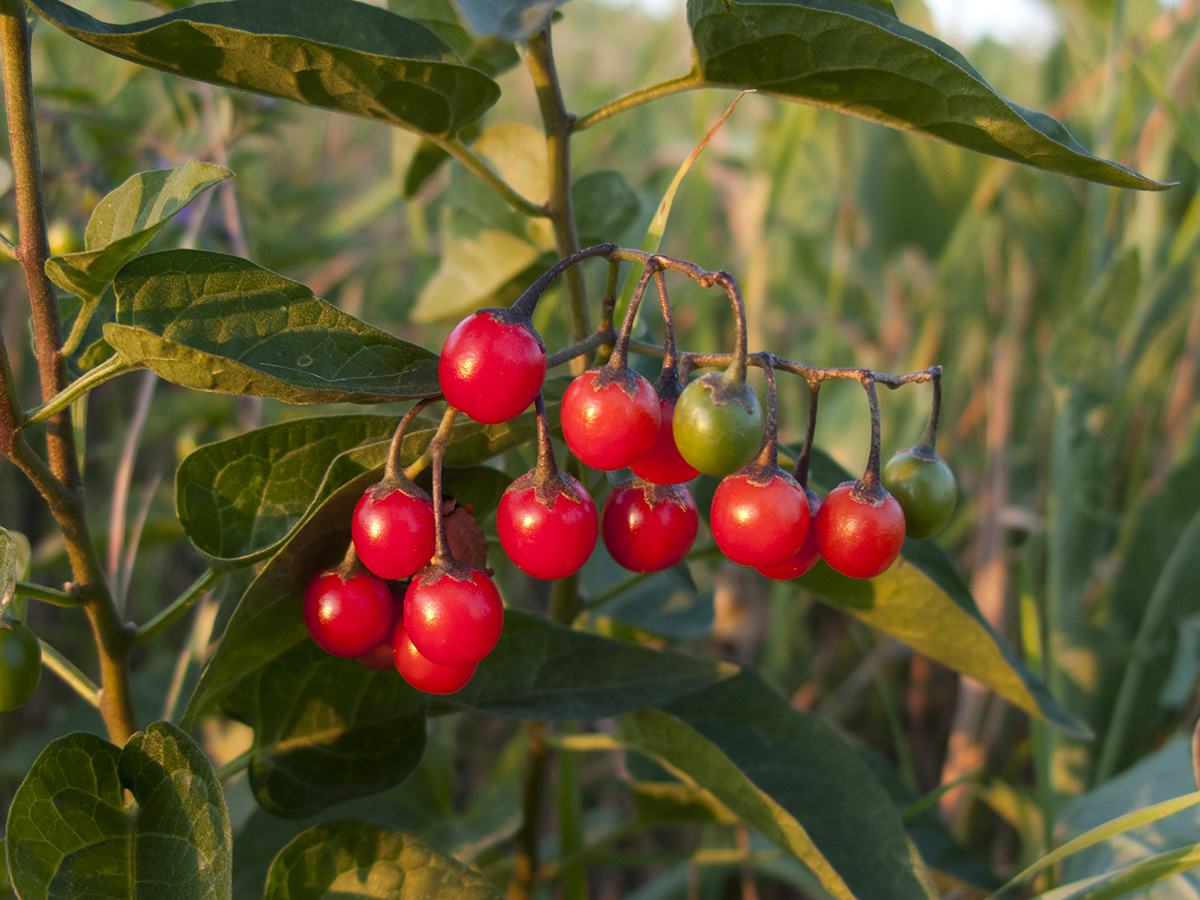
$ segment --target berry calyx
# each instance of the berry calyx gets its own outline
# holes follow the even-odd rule
[[[675,412],[675,400],[660,396],[660,424],[653,444],[647,452],[629,465],[634,474],[646,481],[656,484],[679,484],[687,482],[698,476],[700,472],[682,457],[676,444],[673,427]]]
[[[817,539],[821,557],[835,570],[848,577],[862,579],[875,577],[890,567],[900,553],[905,537],[905,521],[903,511],[895,498],[879,485],[870,486],[861,481],[843,483],[828,494],[822,503],[816,519]]]
[[[356,567],[344,565],[339,568],[318,573],[308,583],[303,600],[304,621],[310,636],[326,652],[339,657],[358,657],[368,653],[387,635],[392,621],[392,598],[388,586],[380,579]]]
[[[626,467],[653,447],[660,421],[659,401],[653,387],[646,378],[626,368],[607,365],[586,372],[574,379],[565,392],[560,410],[563,438],[582,463],[592,468],[609,471]]]
[[[703,473],[722,477],[738,470],[753,458],[762,443],[765,426],[763,412],[756,393],[746,382],[734,379],[726,372],[705,375],[685,387],[676,404],[673,425],[673,435],[679,451],[684,460]]]
[[[452,558],[431,564],[414,577],[405,595],[403,623],[409,638],[422,656],[439,665],[460,665],[477,662],[491,652],[499,638],[503,623],[503,602],[497,589],[486,572],[471,567]]]
[[[811,570],[820,558],[815,521],[822,503],[820,497],[811,489],[805,488],[810,513],[807,534],[801,547],[790,557],[780,564],[768,567],[764,566],[755,567],[759,573],[773,580],[789,580],[797,578]]]
[[[548,580],[564,578],[578,571],[589,558],[598,538],[599,520],[596,506],[590,495],[578,480],[568,474],[561,474],[538,485],[536,469],[514,482],[506,491],[499,506],[496,523],[500,542],[506,554],[519,569],[537,578]]]
[[[792,476],[777,466],[754,463],[723,479],[715,492],[711,508],[711,528],[716,545],[727,558],[742,565],[768,567],[782,564],[799,550],[809,531],[810,509],[804,490]]]
[[[394,630],[390,644],[391,662],[408,684],[416,689],[429,694],[445,695],[457,692],[470,681],[478,667],[478,662],[452,665],[443,665],[432,662],[422,655],[412,643],[401,621]]]
[[[439,384],[446,401],[479,423],[494,424],[509,420],[528,408],[542,387],[546,371],[546,354],[544,344],[528,319],[508,310],[483,309],[461,320],[449,334],[443,346],[438,365]]]
[[[881,475],[883,485],[898,501],[904,513],[907,535],[916,539],[926,539],[939,533],[949,521],[954,511],[957,497],[956,479],[948,464],[931,447],[923,445],[898,451],[883,468]]]
[[[402,478],[386,479],[367,490],[357,504],[352,517],[351,530],[355,550],[362,563],[373,573],[381,578],[392,580],[408,578],[424,567],[432,558],[435,548],[433,505],[428,495],[409,480]]]
[[[42,662],[41,646],[35,634],[19,620],[6,617],[0,619],[0,712],[18,708],[29,700],[40,682]]]
[[[684,560],[693,543],[698,529],[698,512],[690,491],[683,485],[668,486],[650,484],[639,479],[631,479],[615,487],[605,502],[601,517],[601,530],[606,548],[619,565],[634,572],[650,572],[666,569]]]

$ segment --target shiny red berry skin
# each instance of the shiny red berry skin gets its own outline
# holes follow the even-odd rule
[[[499,638],[503,623],[503,604],[498,590],[485,572],[464,566],[464,574],[470,573],[469,579],[461,580],[431,565],[412,580],[405,597],[403,624],[409,638],[420,654],[432,662],[442,665],[459,665],[478,662],[493,649]]]
[[[346,579],[337,571],[325,571],[313,577],[306,588],[303,601],[303,616],[310,636],[326,652],[338,657],[357,657],[367,653],[387,635],[392,619],[392,599],[388,586],[380,579],[365,572]]]
[[[631,479],[615,487],[605,502],[601,518],[601,529],[606,548],[619,565],[634,572],[650,572],[666,569],[684,560],[693,543],[698,529],[698,512],[692,495],[685,486],[658,486]]]
[[[780,565],[800,549],[809,531],[809,505],[803,489],[791,476],[776,467],[770,470],[753,464],[721,480],[712,500],[710,523],[714,539],[721,552],[732,561],[748,567]]]
[[[498,310],[481,310],[461,320],[450,333],[443,346],[438,365],[439,384],[447,402],[478,422],[492,424],[506,421],[518,415],[532,404],[543,384],[546,371],[546,354],[544,346],[532,327],[520,322],[505,321]]]
[[[357,662],[367,668],[377,671],[388,671],[395,668],[395,663],[393,651],[393,633],[397,625],[402,622],[403,612],[404,589],[389,585],[389,591],[392,602],[391,624],[381,640],[367,653],[355,658]]]
[[[394,580],[410,577],[428,564],[434,552],[434,510],[430,500],[396,489],[376,499],[376,488],[372,487],[359,499],[352,516],[351,527],[352,537],[359,560],[374,574],[385,579]]]
[[[599,520],[596,506],[590,495],[574,477],[563,473],[562,478],[574,489],[575,497],[563,491],[555,494],[548,506],[537,500],[535,486],[521,487],[525,479],[520,479],[503,495],[497,514],[497,530],[502,547],[509,558],[519,569],[539,579],[554,580],[566,577],[578,571],[589,558],[598,538]]]
[[[654,443],[650,450],[629,465],[634,474],[646,481],[657,484],[679,484],[687,482],[698,476],[699,471],[684,460],[676,445],[673,432],[674,402],[665,398],[660,398],[660,424]]]
[[[429,694],[444,695],[457,692],[470,681],[478,667],[478,662],[452,665],[442,665],[432,662],[420,654],[407,635],[402,621],[395,628],[390,644],[391,662],[408,684],[416,689]]]
[[[755,567],[759,573],[774,580],[789,580],[797,578],[811,570],[820,558],[820,553],[817,541],[817,531],[815,523],[822,501],[814,492],[808,491],[808,499],[810,512],[809,527],[803,544],[795,553],[781,564],[770,567]]]
[[[621,379],[596,387],[597,377],[604,373],[607,378],[608,367],[600,367],[578,376],[567,388],[561,406],[562,435],[570,448],[583,463],[592,468],[609,471],[626,467],[650,450],[655,441],[660,423],[660,409],[657,395],[649,380],[627,369],[633,385],[632,397],[627,393]]]
[[[905,537],[905,520],[900,504],[888,493],[880,487],[876,502],[856,499],[852,494],[856,482],[845,482],[829,493],[822,503],[816,519],[817,539],[821,557],[835,570],[848,577],[862,579],[875,577],[890,567],[900,553]]]

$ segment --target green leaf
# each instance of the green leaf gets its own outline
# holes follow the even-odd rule
[[[906,836],[899,816],[888,796],[853,749],[819,717],[798,712],[753,670],[743,670],[739,675],[650,709],[638,711],[621,719],[620,738],[625,745],[658,761],[684,781],[706,791],[777,845],[797,856],[817,875],[825,889],[840,900],[877,898],[926,900],[937,895],[926,886],[927,873]]]
[[[334,491],[382,468],[398,419],[378,416],[335,416],[298,419],[262,428],[201,447],[185,458],[176,475],[176,506],[181,525],[199,553],[216,566],[227,568],[251,564],[274,553]],[[466,492],[490,486],[495,470],[475,468],[458,473],[455,467],[482,461],[531,439],[536,429],[530,413],[498,425],[483,425],[463,419],[453,426],[447,442],[446,494],[474,505],[476,516],[484,516],[494,503],[491,496],[467,497]],[[401,459],[408,465],[424,451],[437,428],[417,428],[415,423],[405,435]]]
[[[468,64],[493,76],[508,70],[518,64],[520,57],[512,42],[492,37],[477,38],[470,33],[450,0],[388,0],[388,9],[426,26],[454,49],[458,56]]]
[[[478,308],[503,302],[502,290],[517,280],[530,281],[525,273],[556,246],[551,222],[544,218],[532,219],[518,212],[475,177],[457,168],[452,174],[441,221],[444,251],[437,271],[421,292],[411,317],[418,322],[454,319]],[[549,194],[547,151],[544,135],[529,126],[516,123],[502,123],[485,130],[471,148],[507,183],[534,203],[544,203]]]
[[[983,618],[965,582],[943,550],[935,542],[905,540],[900,560],[880,576],[869,580],[854,580],[838,574],[822,562],[795,582],[816,594],[819,598],[962,674],[972,677],[1022,709],[1072,736],[1089,737],[1089,727],[1051,695],[1045,684],[1026,667]],[[814,449],[811,474],[821,486],[829,488],[851,477],[824,452]]]
[[[427,27],[374,6],[349,0],[238,0],[197,5],[130,25],[109,25],[56,0],[31,0],[31,5],[57,27],[81,41],[116,56],[187,77],[375,119],[432,135],[451,135],[480,116],[499,97],[500,89],[484,72],[461,63],[451,48]]]
[[[56,285],[89,301],[97,301],[118,271],[150,242],[170,219],[204,191],[232,175],[226,168],[191,159],[182,167],[148,171],[134,175],[100,201],[92,213],[85,234],[85,250],[50,258],[46,264],[46,273]]]
[[[132,736],[123,750],[95,736],[79,732],[51,742],[39,756],[13,799],[7,822],[6,847],[10,874],[20,900],[66,897],[121,900],[225,900],[231,896],[231,828],[223,793],[207,759],[184,732],[164,721]],[[137,807],[126,806],[125,790],[131,793]]]
[[[31,550],[28,540],[24,535],[0,527],[0,615],[4,612],[14,598],[16,582],[23,577],[29,566]]]
[[[566,0],[455,0],[469,27],[475,34],[483,36],[498,36],[510,41],[520,43],[549,24],[551,13]]]
[[[581,245],[586,246],[606,242],[619,242],[622,236],[636,220],[640,212],[640,200],[619,172],[605,170],[587,173],[576,181],[572,188],[572,204],[577,213],[577,224]]]
[[[273,815],[295,818],[311,815],[331,805],[380,792],[403,781],[419,763],[425,746],[425,696],[409,687],[395,671],[378,672],[350,660],[331,656],[306,639],[241,681],[220,703],[229,716],[255,729],[249,768],[250,785],[259,804]]]
[[[383,402],[437,395],[436,356],[424,348],[399,340],[314,297],[308,288],[238,257],[204,251],[176,250],[147,254],[127,264],[116,277],[117,321],[104,326],[104,336],[126,363],[149,368],[168,381],[198,390],[269,397],[292,403]]]
[[[481,663],[474,677],[464,689],[446,699],[452,704],[492,714],[546,720],[595,719],[617,715],[697,689],[734,674],[736,667],[718,660],[650,648],[571,629],[519,610],[507,609],[504,630],[496,648]]]
[[[450,857],[443,855],[413,835],[363,822],[344,821],[319,825],[301,834],[281,851],[269,873],[264,900],[424,900],[437,897],[453,897],[457,900],[502,900],[503,894],[484,877]]]
[[[1114,186],[1157,190],[1167,187],[1118,164],[1095,157],[1052,117],[1011,103],[995,92],[963,56],[946,44],[896,19],[886,11],[854,0],[777,0],[773,2],[735,2],[731,0],[688,0],[688,17],[701,75],[707,84],[736,88],[754,88],[784,99],[811,103],[1013,161]]]

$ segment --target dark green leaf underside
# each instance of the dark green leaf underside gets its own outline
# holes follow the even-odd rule
[[[436,355],[422,347],[402,341],[347,314],[318,298],[306,287],[237,257],[202,251],[176,250],[147,254],[126,265],[116,277],[117,321],[104,327],[105,338],[128,364],[150,368],[165,379],[192,389],[277,398],[290,403],[385,402],[437,394]]]
[[[380,120],[431,135],[451,135],[481,115],[499,96],[499,86],[483,72],[461,63],[452,49],[426,26],[373,6],[348,0],[233,0],[192,6],[131,25],[110,25],[56,0],[31,0],[31,5],[54,25],[81,41],[116,56],[187,77]]]
[[[739,88],[754,88],[784,98],[825,106],[900,129],[908,130],[1002,158],[1119,187],[1157,190],[1167,187],[1115,163],[1095,157],[1052,117],[1012,104],[994,91],[964,57],[951,47],[872,6],[852,0],[784,0],[780,2],[728,2],[724,0],[688,0],[688,16],[701,73],[707,84]]]

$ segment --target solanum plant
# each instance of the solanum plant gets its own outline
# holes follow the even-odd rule
[[[932,466],[944,368],[929,358],[896,375],[851,358],[829,367],[790,360],[782,347],[752,345],[737,271],[709,245],[658,253],[686,162],[648,220],[629,171],[581,171],[572,144],[584,132],[618,133],[633,111],[683,92],[762,91],[770,108],[812,103],[1027,166],[1123,189],[1156,191],[1168,186],[1090,152],[1057,121],[1004,99],[954,48],[900,20],[890,0],[689,0],[690,70],[577,111],[560,78],[551,35],[576,13],[571,4],[538,0],[224,0],[200,4],[163,0],[164,14],[115,24],[60,0],[0,0],[0,34],[16,222],[8,298],[24,298],[0,352],[0,453],[37,495],[62,557],[27,560],[19,521],[0,529],[0,699],[23,710],[75,694],[100,714],[95,729],[62,728],[41,746],[7,802],[0,894],[40,898],[588,897],[589,869],[621,866],[620,843],[680,822],[663,858],[690,858],[694,823],[735,843],[746,898],[759,877],[841,900],[937,897],[942,873],[970,881],[948,827],[915,818],[935,799],[911,805],[842,729],[787,699],[753,664],[731,662],[664,624],[676,587],[710,621],[717,556],[805,590],[995,692],[1047,729],[1076,738],[1089,729],[992,630],[945,551],[905,538],[905,517],[921,516],[909,539],[932,535],[955,510],[955,480],[881,467],[881,385],[906,396],[932,390],[932,418],[911,459]],[[446,325],[403,339],[250,257],[229,179],[242,177],[218,121],[209,157],[141,171],[71,199],[90,208],[82,250],[49,255],[46,185],[62,186],[40,159],[35,44],[67,35],[79,59],[108,55],[202,93],[213,126],[219,97],[272,97],[255,115],[302,105],[391,125],[411,138],[396,191],[424,197],[417,236],[445,191],[438,268],[404,280],[404,305]],[[129,574],[114,523],[103,558],[96,517],[110,493],[85,482],[99,429],[129,426],[135,447],[157,381],[241,403],[240,426],[185,453],[174,471],[176,539],[195,580],[178,594],[127,601]],[[831,381],[858,382],[867,395],[871,428],[857,481],[814,445],[818,388]],[[775,386],[784,377],[808,387],[808,434],[791,473],[781,464],[780,427],[798,422]],[[133,416],[85,417],[94,389],[138,371],[148,380]],[[89,623],[87,648],[71,655],[30,639],[47,621]],[[721,345],[676,347],[674,311],[712,322]],[[495,113],[522,99],[513,79],[533,84],[537,138]],[[179,651],[174,677],[135,683],[151,643]],[[201,228],[215,190],[227,205],[221,233]],[[1,715],[4,737],[33,726],[21,711]],[[218,731],[243,742],[223,757],[206,736]],[[660,297],[661,323],[638,306],[652,285]],[[452,802],[456,767],[470,783],[465,807]],[[587,778],[579,759],[597,754],[604,774]],[[680,302],[671,278],[705,290]],[[632,861],[626,890],[651,878]],[[984,891],[999,885],[994,871],[975,879]],[[731,313],[700,305],[725,296]],[[552,794],[557,835],[545,828]],[[163,715],[146,714],[148,690]]]

